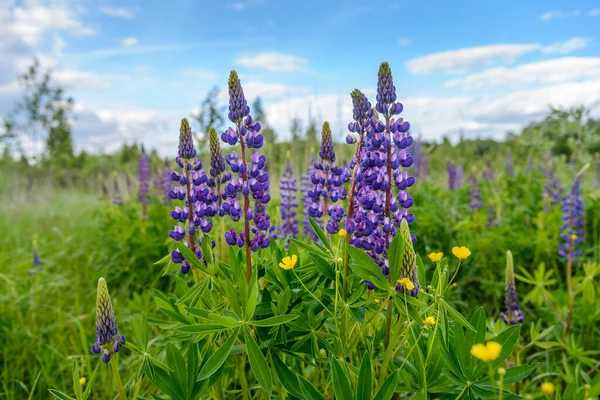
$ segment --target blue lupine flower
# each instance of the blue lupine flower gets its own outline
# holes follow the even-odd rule
[[[96,340],[91,349],[93,353],[98,354],[102,353],[102,359],[104,363],[108,363],[113,353],[119,352],[121,346],[126,340],[124,336],[118,334],[118,329],[108,289],[104,278],[98,279],[96,313]]]
[[[561,238],[563,242],[559,247],[559,253],[562,257],[569,258],[576,258],[582,255],[582,251],[577,249],[578,244],[583,243],[584,211],[581,195],[581,183],[582,175],[581,173],[576,176],[570,189],[564,199],[562,208],[563,216],[562,215],[563,224],[561,228],[562,232]]]
[[[513,325],[525,322],[519,303],[516,288],[515,278],[512,254],[510,251],[507,251],[507,260],[505,282],[505,304],[507,308],[506,311],[501,312],[500,315],[505,323]]]
[[[296,238],[299,232],[297,213],[298,202],[296,200],[296,195],[297,189],[296,182],[290,161],[288,162],[280,180],[280,192],[282,200],[281,201],[280,207],[282,223],[280,229],[282,237]]]

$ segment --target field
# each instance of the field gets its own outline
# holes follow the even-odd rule
[[[209,131],[208,140],[196,142],[186,119],[180,125],[178,159],[164,161],[136,147],[112,156],[90,156],[62,170],[2,158],[0,177],[3,188],[0,211],[0,399],[209,399],[394,399],[512,399],[521,398],[596,399],[600,394],[600,292],[600,167],[585,139],[597,140],[598,122],[588,122],[576,145],[569,148],[561,137],[572,133],[564,123],[575,124],[569,115],[554,112],[544,121],[500,142],[481,140],[434,143],[421,142],[403,121],[385,83],[392,76],[385,62],[380,69],[378,98],[371,103],[357,90],[352,93],[354,112],[347,143],[333,143],[328,123],[317,129],[316,139],[302,137],[291,142],[267,142],[247,105],[237,73],[229,76],[229,131]]]

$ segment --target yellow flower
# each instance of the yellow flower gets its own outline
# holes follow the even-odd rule
[[[86,383],[86,379],[85,377],[81,377],[79,380],[80,385],[82,386]]]
[[[570,236],[571,240],[575,241],[578,237],[576,234],[573,234]]]
[[[475,357],[482,361],[487,362],[496,360],[499,356],[502,349],[502,345],[496,342],[489,342],[485,344],[477,344],[473,345],[470,352]]]
[[[402,285],[409,291],[413,290],[415,287],[415,286],[411,280],[407,278],[403,278],[399,280],[398,279],[397,283]]]
[[[443,253],[441,252],[437,253],[432,253],[428,255],[428,256],[432,262],[437,262],[441,261],[442,257],[443,257]]]
[[[453,288],[457,287],[457,283],[455,281],[453,284],[452,282],[452,287],[455,287]]]
[[[283,258],[282,262],[279,263],[279,266],[285,270],[288,270],[293,269],[296,264],[298,259],[297,255],[292,255],[291,257],[287,256]]]
[[[380,304],[381,300],[380,299],[376,299],[373,301],[377,304]]]
[[[555,386],[553,383],[549,382],[543,382],[541,386],[541,390],[544,395],[553,395],[555,391]]]
[[[345,237],[347,235],[347,231],[343,228],[339,230],[338,235],[338,236],[343,237]]]
[[[462,260],[463,260],[467,258],[471,255],[471,251],[466,247],[463,246],[459,247],[456,246],[452,248],[452,253],[458,258]]]
[[[424,324],[431,325],[435,325],[436,322],[434,317],[432,316],[427,317],[424,321],[426,323]]]

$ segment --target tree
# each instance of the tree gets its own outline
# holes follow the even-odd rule
[[[191,119],[195,120],[198,125],[198,130],[199,134],[195,135],[196,139],[199,144],[199,153],[208,152],[207,146],[209,129],[213,127],[218,131],[221,129],[224,123],[223,113],[225,109],[224,107],[219,107],[218,105],[219,87],[215,87],[209,91],[205,99],[201,102],[199,111],[196,115],[191,115]]]

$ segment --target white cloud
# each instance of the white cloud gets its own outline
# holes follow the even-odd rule
[[[76,36],[86,36],[95,34],[95,30],[89,27],[84,26],[78,19],[78,8],[73,6],[67,2],[55,2],[41,1],[28,3],[23,7],[15,7],[12,14],[13,18],[12,30],[22,37],[25,42],[33,46],[39,45],[43,37],[46,32],[55,32],[64,31]]]
[[[563,42],[557,42],[552,44],[545,47],[541,50],[543,53],[556,54],[567,54],[572,52],[576,50],[586,48],[590,42],[590,38],[579,37],[575,37]]]
[[[229,3],[227,7],[230,9],[237,11],[242,11],[252,6],[261,5],[265,3],[265,0],[243,0],[239,1],[235,1],[231,3]]]
[[[138,40],[134,37],[127,37],[129,38],[124,38],[122,41],[122,45],[125,47],[130,47],[134,46],[138,44]]]
[[[126,78],[120,75],[112,74],[99,74],[92,72],[79,70],[75,68],[64,66],[59,66],[52,69],[52,78],[58,83],[73,91],[88,90],[95,90],[104,89],[111,86],[115,81],[122,81]]]
[[[65,41],[59,34],[55,34],[53,37],[53,53],[59,56],[62,56],[62,51],[66,45]]]
[[[197,80],[204,80],[213,81],[217,80],[219,75],[217,72],[200,68],[185,68],[180,72],[187,77]]]
[[[131,19],[135,18],[138,9],[123,7],[103,7],[99,10],[104,14],[112,17],[126,19]]]
[[[411,43],[410,39],[406,38],[399,38],[398,40],[398,44],[402,46],[405,46],[410,44]]]
[[[464,72],[479,67],[484,66],[496,61],[511,61],[524,54],[540,49],[541,46],[537,44],[499,44],[495,45],[482,46],[452,50],[434,53],[407,61],[408,70],[413,74],[425,74],[445,72],[454,73]]]
[[[460,87],[464,89],[476,89],[484,87],[497,86],[509,87],[514,86],[518,87],[527,84],[552,84],[576,81],[583,79],[591,79],[600,78],[600,58],[569,57],[555,59],[525,64],[510,68],[504,67],[493,68],[476,74],[469,75],[463,78],[455,79],[450,81],[445,85],[448,87]]]
[[[308,61],[307,59],[292,55],[273,52],[263,52],[265,53],[249,54],[244,54],[237,58],[236,63],[237,64],[252,68],[264,69],[270,71],[293,71],[302,68]]]
[[[576,17],[580,15],[581,15],[581,11],[576,9],[575,10],[567,11],[549,11],[544,13],[540,15],[540,20],[547,22],[555,19],[559,19],[572,17]]]
[[[595,8],[597,9],[592,9],[588,12],[588,16],[600,16],[600,8]]]

